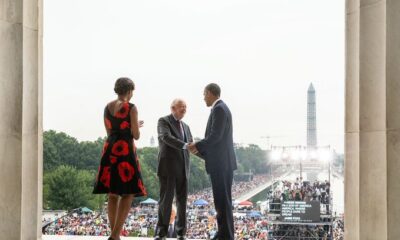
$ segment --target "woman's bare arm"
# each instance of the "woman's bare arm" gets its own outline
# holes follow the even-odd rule
[[[140,133],[139,128],[139,126],[140,128],[142,123],[139,123],[138,118],[138,112],[136,106],[134,105],[131,110],[130,112],[131,126],[131,132],[134,139],[137,140],[140,138]]]

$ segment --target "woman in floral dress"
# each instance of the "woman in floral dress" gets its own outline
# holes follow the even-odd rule
[[[140,136],[139,128],[143,126],[143,121],[138,121],[138,112],[136,106],[129,102],[132,97],[135,85],[132,80],[128,78],[119,78],[115,84],[114,91],[119,97],[106,105],[104,112],[104,123],[108,136],[103,148],[102,156],[93,192],[95,194],[108,194],[108,216],[111,230],[112,230],[109,240],[119,240],[121,231],[124,223],[127,217],[134,197],[143,196],[147,195],[142,179],[141,173],[134,140],[138,140]]]

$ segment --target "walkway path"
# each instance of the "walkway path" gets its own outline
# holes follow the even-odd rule
[[[253,189],[248,192],[245,193],[236,199],[236,200],[240,202],[251,199],[251,198],[264,190],[268,187],[272,185],[273,181],[267,181],[267,182]],[[286,172],[279,177],[275,179],[274,180],[274,181],[283,179],[287,176],[291,174],[292,173]]]

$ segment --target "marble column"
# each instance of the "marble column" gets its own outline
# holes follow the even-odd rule
[[[400,57],[400,36],[400,6],[399,1],[379,0],[348,0],[346,6],[346,131],[345,144],[346,148],[345,183],[345,239],[358,240],[400,239],[400,228],[396,226],[399,221],[400,208],[398,204],[400,200],[400,184],[397,177],[400,172],[399,156],[400,150],[399,140],[400,136],[398,131],[400,124],[400,81],[399,76]]]
[[[0,0],[0,110],[0,213],[0,238],[13,240],[26,239],[41,239],[42,180],[42,111],[41,42],[41,36],[39,32],[41,9],[41,2],[37,0]]]
[[[387,0],[386,15],[387,15],[386,24],[386,102],[387,142],[387,190],[388,188],[387,203],[388,214],[387,218],[388,224],[388,239],[393,240],[400,239],[400,229],[399,225],[400,221],[400,1],[396,0]]]
[[[359,239],[359,223],[358,219],[359,213],[359,60],[359,0],[352,1],[348,0],[346,4],[346,61],[345,104],[346,105],[345,112],[345,132],[346,130],[345,139],[345,212],[345,239]]]

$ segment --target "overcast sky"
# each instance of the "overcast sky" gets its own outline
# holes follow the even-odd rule
[[[159,117],[169,114],[170,103],[176,96],[185,99],[188,107],[184,121],[188,123],[194,136],[203,137],[210,109],[205,106],[202,93],[205,85],[211,82],[218,83],[222,89],[222,98],[231,109],[234,121],[234,142],[246,144],[255,143],[266,150],[268,142],[265,136],[271,136],[270,145],[306,145],[306,133],[307,88],[312,81],[316,90],[318,145],[332,145],[338,152],[343,152],[344,114],[344,0],[233,0],[219,1],[213,0],[147,1],[119,0],[115,1],[95,0],[44,0],[44,130],[52,129],[65,132],[79,140],[94,140],[105,135],[102,117],[105,104],[115,98],[113,86],[117,77],[126,76],[132,78],[137,86],[132,102],[137,105],[140,119],[146,121],[137,147],[149,146],[151,136],[156,137],[156,124]]]

